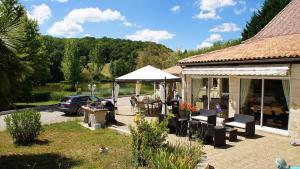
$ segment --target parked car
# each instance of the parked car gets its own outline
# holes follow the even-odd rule
[[[105,105],[108,110],[112,110],[114,107],[111,101],[104,99],[103,99],[96,97],[81,95],[77,95],[75,96],[69,96],[62,99],[58,107],[59,110],[69,115],[74,114],[79,115],[83,115],[83,111],[81,107],[84,105],[86,105],[88,101],[97,102],[99,102],[106,101],[106,105]]]

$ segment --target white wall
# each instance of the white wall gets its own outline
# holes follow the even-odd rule
[[[300,142],[300,64],[292,64],[291,69],[291,76],[290,80],[291,90],[290,111],[289,122],[289,131],[291,131],[292,136],[295,136]]]

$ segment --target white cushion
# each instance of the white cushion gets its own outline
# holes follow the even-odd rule
[[[198,115],[196,116],[192,116],[192,119],[197,120],[203,121],[207,121],[207,117],[205,116]]]
[[[240,128],[245,128],[246,126],[246,124],[232,121],[233,122],[229,122],[225,123],[226,125],[231,126],[237,127]]]

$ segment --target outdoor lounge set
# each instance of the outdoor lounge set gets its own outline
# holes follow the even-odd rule
[[[178,136],[188,136],[190,140],[195,139],[201,139],[205,143],[212,143],[216,147],[226,146],[226,134],[228,134],[228,141],[236,141],[238,132],[237,133],[237,128],[245,130],[245,138],[255,137],[255,121],[253,116],[246,115],[242,114],[235,114],[234,117],[225,119],[223,125],[216,125],[217,113],[213,110],[208,110],[202,109],[192,114],[190,118],[186,117],[182,117],[174,107],[173,114],[176,116],[169,119],[169,125],[170,133],[174,133]],[[162,121],[166,115],[159,115],[159,121]]]

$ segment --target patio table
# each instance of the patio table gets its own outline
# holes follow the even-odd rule
[[[148,106],[146,107],[148,112],[150,113],[148,114],[153,114],[154,112],[154,106],[156,103],[160,103],[162,101],[158,100],[144,100],[143,102]]]
[[[208,112],[202,112],[201,115],[191,116],[191,118],[195,120],[204,121],[210,124],[214,124],[215,126],[216,122],[216,115],[217,117],[216,113]]]

